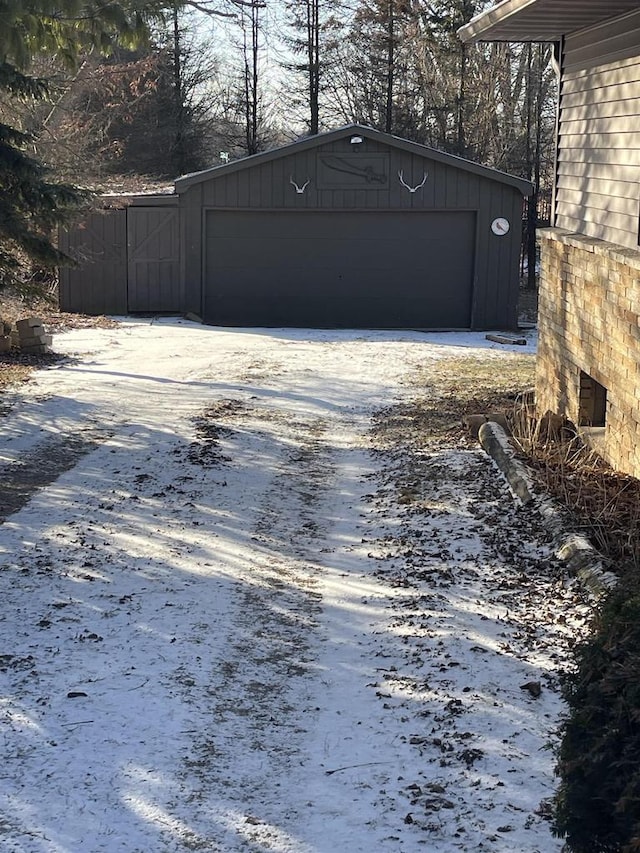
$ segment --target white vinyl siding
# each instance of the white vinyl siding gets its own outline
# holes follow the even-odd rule
[[[632,248],[637,247],[640,197],[640,10],[603,24],[568,36],[564,46],[560,101],[555,224],[559,227]]]

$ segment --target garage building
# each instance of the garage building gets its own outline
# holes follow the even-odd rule
[[[448,154],[356,124],[176,179],[174,196],[165,197],[152,227],[144,227],[145,215],[152,215],[153,199],[136,199],[127,209],[128,262],[119,262],[119,309],[191,313],[208,324],[230,326],[461,329],[515,328],[523,197],[531,190],[528,182]],[[109,274],[84,276],[82,268],[61,273],[61,308],[86,311],[91,298],[79,299],[83,279],[102,282],[101,312],[108,313]],[[62,244],[76,253],[83,247],[72,232]],[[160,282],[160,274],[174,275],[173,287]],[[171,238],[161,238],[162,223],[170,223]],[[94,251],[91,263],[100,265],[105,255]],[[100,227],[99,214],[94,214],[90,231]]]

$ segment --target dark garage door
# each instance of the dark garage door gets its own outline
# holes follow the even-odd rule
[[[331,212],[301,211],[291,212],[209,211],[206,220],[204,322],[220,325],[245,326],[396,328],[469,328],[470,322],[475,236],[475,215],[471,212]]]

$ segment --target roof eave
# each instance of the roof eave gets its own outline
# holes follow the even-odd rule
[[[507,42],[554,42],[571,33],[601,24],[603,21],[637,11],[639,0],[503,0],[496,5],[477,15],[467,24],[458,30],[458,36],[465,43],[502,41]]]
[[[179,193],[188,189],[192,185],[238,171],[254,164],[262,164],[282,157],[293,151],[300,151],[314,147],[351,134],[361,135],[388,144],[391,139],[397,147],[415,154],[446,164],[459,167],[464,170],[492,180],[499,180],[521,192],[525,197],[531,195],[533,187],[530,182],[493,168],[481,165],[457,156],[417,143],[387,134],[369,127],[357,124],[352,124],[335,130],[309,137],[269,151],[241,158],[230,163],[219,165],[203,171],[183,176],[175,180],[175,192]]]
[[[537,2],[537,0],[503,0],[503,2],[475,16],[469,23],[458,29],[457,33],[459,38],[465,43],[472,43],[482,41],[507,40],[490,34],[494,31],[512,16],[521,12],[525,8]]]

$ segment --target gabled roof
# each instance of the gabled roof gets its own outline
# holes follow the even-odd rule
[[[198,172],[185,175],[175,180],[175,189],[178,193],[195,184],[210,180],[303,151],[315,148],[349,136],[356,135],[383,143],[388,145],[477,175],[492,180],[507,184],[519,190],[524,195],[530,195],[532,188],[530,182],[489,167],[483,166],[474,162],[358,124],[351,124],[336,130],[319,134],[261,153],[245,157]]]
[[[491,8],[473,18],[469,23],[458,30],[458,34],[463,42],[497,41],[518,42],[553,42],[568,34],[619,16],[639,8],[639,0],[503,0]]]

